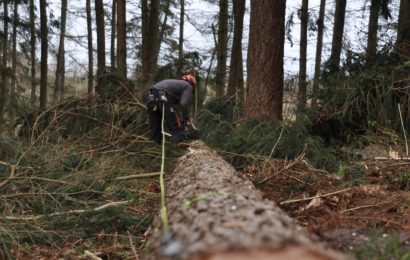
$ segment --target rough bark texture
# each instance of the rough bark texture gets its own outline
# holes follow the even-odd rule
[[[331,54],[329,59],[329,63],[331,72],[333,72],[337,70],[339,66],[341,57],[343,38],[345,19],[346,4],[347,0],[336,0],[335,16],[334,23],[332,43],[331,50]]]
[[[169,218],[169,233],[172,237],[163,243],[164,234],[158,217],[148,232],[148,247],[145,259],[171,259],[167,254],[174,248],[172,259],[300,259],[324,259],[335,259],[343,257],[332,252],[327,251],[320,245],[315,244],[309,236],[272,202],[263,199],[262,195],[249,180],[242,176],[227,162],[200,142],[196,142],[185,156],[180,159],[166,190],[167,194],[167,207]],[[268,258],[258,258],[264,256]]]
[[[142,23],[142,44],[141,51],[142,61],[141,59],[142,64],[140,80],[141,82],[146,83],[150,81],[155,74],[158,59],[160,42],[160,22],[159,18],[160,12],[160,0],[151,0],[149,6],[147,0],[142,0],[141,5],[142,17],[141,15]]]
[[[225,84],[226,70],[227,53],[228,31],[228,0],[219,0],[219,19],[218,32],[217,55],[217,63],[215,83],[216,85],[216,97],[220,97],[224,95]]]
[[[410,0],[401,0],[400,3],[400,8],[398,26],[397,39],[395,49],[401,58],[406,59],[410,59]]]
[[[285,16],[286,2],[282,0],[261,0],[259,1],[251,1],[250,33],[249,40],[247,69],[248,73],[246,105],[245,113],[248,119],[257,118],[266,118],[274,120],[282,120],[283,79],[284,80],[283,68],[285,25]]]
[[[315,64],[314,79],[312,91],[312,101],[311,105],[314,106],[316,105],[317,97],[319,86],[320,71],[322,55],[323,42],[324,24],[324,16],[325,12],[326,0],[321,0],[320,5],[319,17],[317,21],[318,32],[317,33],[317,42],[316,49]]]
[[[2,53],[3,51],[2,60],[2,69],[0,75],[1,75],[0,90],[0,120],[1,122],[4,118],[5,111],[6,107],[6,103],[8,102],[8,96],[9,96],[7,84],[7,77],[6,73],[8,54],[7,50],[8,46],[8,0],[4,0],[3,3],[4,16],[3,21],[3,42],[2,49],[3,47]]]
[[[29,8],[30,12],[30,45],[31,73],[31,105],[34,106],[36,97],[36,88],[37,84],[36,79],[36,44],[35,23],[35,11],[34,0],[30,0],[30,4]]]
[[[66,31],[67,9],[67,0],[61,0],[61,15],[59,45],[57,56],[57,62],[55,78],[54,95],[54,102],[60,101],[64,99],[64,95],[65,89],[64,90],[65,78],[65,35]]]
[[[41,69],[40,76],[40,109],[45,110],[47,103],[47,82],[48,76],[47,78],[48,70],[48,37],[47,14],[46,6],[47,6],[46,0],[40,0],[40,25],[41,47],[41,62],[40,71]]]
[[[88,93],[89,95],[93,94],[94,90],[94,77],[93,73],[94,67],[93,48],[92,27],[91,3],[91,0],[86,0],[86,6],[87,20],[87,24],[88,52]]]
[[[111,46],[110,53],[111,67],[111,71],[114,71],[116,67],[115,45],[115,41],[117,32],[117,0],[113,0],[112,3],[111,31]]]
[[[117,31],[118,35],[117,40],[117,68],[118,72],[122,77],[126,78],[127,74],[126,55],[127,57],[126,40],[126,0],[117,0],[117,9],[118,7],[117,18],[118,22]]]
[[[377,40],[378,22],[380,10],[380,0],[371,0],[370,13],[368,27],[368,33],[367,46],[366,50],[367,60],[370,61],[375,57],[377,50]]]
[[[14,4],[13,17],[13,25],[12,52],[11,58],[12,62],[12,73],[11,80],[10,101],[11,104],[10,109],[10,117],[13,121],[14,120],[15,114],[15,110],[12,108],[16,101],[16,97],[17,77],[17,30],[19,17],[18,12],[18,8],[19,2],[15,0]]]
[[[102,76],[106,69],[105,50],[105,31],[104,16],[104,12],[103,1],[101,0],[95,0],[96,23],[97,29],[97,80]]]
[[[180,0],[180,16],[179,33],[179,37],[178,52],[178,56],[180,61],[182,61],[184,54],[184,50],[183,46],[184,42],[184,26],[185,6],[185,2],[184,0]]]
[[[244,93],[242,91],[244,87],[242,57],[242,48],[243,22],[245,10],[245,4],[246,0],[233,0],[234,29],[231,56],[228,84],[227,93],[228,97],[232,96],[237,95],[238,97],[237,101],[242,105],[243,97]]]
[[[299,89],[298,96],[298,109],[304,109],[306,105],[307,95],[307,90],[306,73],[307,51],[307,37],[308,15],[308,0],[302,0],[301,15],[301,20],[300,43],[300,49],[299,72],[299,80],[298,85]]]

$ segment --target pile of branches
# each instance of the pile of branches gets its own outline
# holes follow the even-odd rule
[[[100,233],[119,233],[132,234],[135,241],[151,221],[149,210],[143,210],[151,205],[146,201],[157,199],[158,194],[140,188],[145,186],[150,180],[140,178],[143,174],[158,171],[156,165],[146,163],[160,158],[160,149],[147,139],[148,125],[144,106],[136,100],[119,100],[108,102],[96,99],[76,98],[58,104],[44,112],[34,112],[19,119],[16,131],[19,136],[14,140],[0,140],[0,171],[0,257],[13,258],[12,248],[20,248],[25,244],[34,244],[57,245],[64,242],[92,237]]]

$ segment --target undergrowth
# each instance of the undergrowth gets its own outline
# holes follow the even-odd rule
[[[102,234],[115,234],[126,239],[127,250],[132,253],[128,240],[129,233],[136,246],[140,246],[143,233],[151,222],[156,211],[154,208],[159,198],[156,179],[141,178],[126,180],[117,179],[122,176],[129,176],[143,173],[158,172],[161,153],[159,147],[147,139],[148,128],[145,108],[133,100],[118,100],[111,102],[94,99],[71,99],[57,105],[44,112],[34,112],[19,119],[18,138],[0,138],[0,258],[13,258],[14,253],[32,245],[41,245],[57,247],[64,243],[93,238]],[[173,161],[181,152],[170,146],[166,162],[167,172],[171,172]]]

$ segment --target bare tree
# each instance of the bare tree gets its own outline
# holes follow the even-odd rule
[[[246,0],[233,0],[234,29],[231,56],[229,75],[228,82],[227,95],[230,97],[237,94],[239,104],[243,105],[244,99],[244,88],[243,69],[242,46],[243,26],[243,22],[245,10],[245,6]]]
[[[65,89],[64,87],[65,83],[65,37],[66,31],[67,9],[67,0],[61,0],[61,15],[60,28],[59,47],[57,55],[57,64],[55,77],[54,96],[54,102],[60,101],[64,99],[64,95]]]
[[[299,72],[299,80],[298,105],[298,109],[304,109],[306,105],[306,97],[307,93],[306,86],[307,85],[306,78],[306,73],[307,51],[307,37],[308,15],[308,0],[302,0],[301,14],[300,17],[301,21],[300,42],[300,49]]]
[[[217,54],[217,59],[216,80],[215,78],[216,86],[216,97],[220,97],[224,95],[225,82],[226,72],[227,50],[228,34],[228,0],[219,0],[219,22],[218,31]]]
[[[346,4],[347,0],[336,0],[335,16],[334,20],[333,35],[332,41],[331,54],[329,59],[330,71],[332,72],[336,71],[339,66],[340,63],[342,47],[344,30],[345,18]]]
[[[184,45],[184,25],[185,7],[185,2],[184,0],[180,0],[180,16],[179,33],[179,37],[178,52],[178,56],[180,61],[182,61],[184,54],[183,43]]]
[[[324,24],[324,16],[325,12],[326,0],[321,0],[320,5],[319,17],[317,21],[317,26],[318,30],[317,35],[317,41],[316,50],[315,63],[314,80],[312,90],[312,101],[311,105],[315,107],[317,100],[317,94],[319,87],[320,69],[321,65],[322,53],[323,42]]]
[[[117,20],[118,18],[117,26],[117,30],[118,34],[117,39],[117,68],[119,75],[123,76],[125,78],[127,75],[126,54],[127,54],[126,43],[126,0],[117,0]]]
[[[112,9],[111,16],[112,14],[111,21],[111,47],[110,51],[111,65],[111,71],[115,70],[116,66],[115,44],[115,40],[117,32],[117,0],[112,0]]]
[[[19,1],[14,1],[13,19],[13,23],[12,42],[12,51],[11,60],[12,64],[11,77],[11,84],[10,99],[11,105],[14,105],[16,100],[16,96],[17,74],[17,30],[19,17],[18,12]],[[13,121],[15,115],[14,110],[11,106],[10,108],[10,117]]]
[[[286,2],[282,0],[260,0],[258,1],[251,1],[250,28],[247,65],[248,77],[247,86],[246,107],[245,114],[248,119],[261,118],[265,118],[273,120],[282,120],[283,88],[284,73],[283,68],[284,49],[285,27],[285,16]]]
[[[395,46],[395,50],[400,56],[401,57],[405,59],[410,59],[410,0],[401,0],[400,3],[399,19],[398,23],[397,40]]]
[[[47,82],[48,76],[47,78],[48,68],[48,38],[47,15],[47,4],[46,0],[40,0],[40,26],[41,48],[41,59],[40,92],[40,109],[45,110],[47,103]]]
[[[1,83],[0,102],[0,120],[3,120],[6,107],[6,103],[8,102],[8,96],[9,96],[7,84],[7,72],[6,74],[7,67],[8,51],[7,53],[8,43],[8,18],[9,20],[8,13],[8,0],[3,0],[4,15],[3,20],[3,47],[2,45],[3,50],[1,76],[1,80],[0,85]]]
[[[35,23],[35,9],[34,0],[30,0],[29,4],[30,18],[30,52],[31,66],[30,64],[31,70],[30,69],[31,79],[31,105],[34,106],[36,95],[36,88],[37,84],[36,79],[36,36],[35,32],[36,28]]]
[[[89,95],[93,94],[94,88],[94,77],[93,73],[94,68],[93,47],[92,26],[91,2],[91,0],[86,0],[86,4],[87,22],[87,28],[88,48],[88,93]]]
[[[104,14],[104,10],[103,1],[101,0],[95,0],[96,25],[97,29],[97,80],[102,76],[106,69],[105,48],[105,31]]]

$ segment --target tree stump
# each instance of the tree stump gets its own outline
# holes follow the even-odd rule
[[[346,259],[347,257],[328,249],[310,237],[301,227],[296,224],[279,208],[273,202],[263,199],[261,192],[257,190],[251,182],[240,174],[226,161],[201,142],[194,142],[183,157],[179,159],[171,181],[167,184],[166,193],[167,206],[169,221],[169,232],[164,232],[159,217],[154,221],[152,226],[147,232],[147,249],[144,259],[195,259],[199,260],[212,259],[236,260],[245,259]]]

